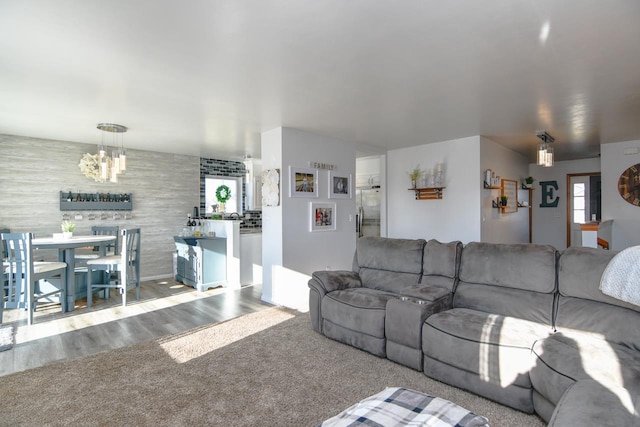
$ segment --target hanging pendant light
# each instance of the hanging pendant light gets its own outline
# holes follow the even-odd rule
[[[538,145],[537,166],[550,167],[554,165],[554,150],[552,144],[554,142],[554,138],[549,135],[546,131],[537,131],[536,135],[542,142]]]
[[[96,127],[102,131],[101,145],[98,152],[100,172],[100,177],[104,180],[109,179],[110,182],[117,183],[117,175],[123,173],[126,169],[126,157],[124,147],[123,134],[129,129],[122,125],[110,123],[99,123]],[[111,134],[111,155],[108,154],[108,148],[105,144],[106,131]],[[118,145],[117,135],[120,134],[121,138]]]
[[[119,167],[121,172],[127,171],[126,170],[126,153],[124,148],[123,139],[123,135],[122,133],[120,134],[121,138],[121,147],[119,159]]]

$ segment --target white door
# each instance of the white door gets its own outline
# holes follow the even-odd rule
[[[582,237],[581,224],[591,221],[589,217],[588,219],[590,202],[589,198],[590,192],[589,186],[590,176],[586,175],[584,176],[574,176],[570,177],[569,217],[568,222],[570,225],[570,242],[568,246],[582,246]]]

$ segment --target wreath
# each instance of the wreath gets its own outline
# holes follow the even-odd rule
[[[85,153],[81,159],[78,165],[80,169],[84,176],[94,179],[94,181],[99,182],[103,182],[106,181],[102,178],[100,170],[100,161],[97,154],[93,155],[89,153]],[[109,157],[107,157],[107,162],[111,161]]]
[[[216,199],[217,199],[219,203],[226,203],[226,201],[228,201],[231,196],[229,187],[225,185],[220,185],[216,190]]]

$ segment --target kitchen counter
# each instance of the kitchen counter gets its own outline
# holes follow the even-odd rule
[[[262,228],[252,227],[254,228],[240,228],[240,234],[257,234],[262,233]]]

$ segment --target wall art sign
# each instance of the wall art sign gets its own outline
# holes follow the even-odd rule
[[[278,206],[280,198],[279,197],[280,171],[279,169],[270,169],[262,172],[262,206]]]
[[[558,207],[559,197],[555,194],[558,190],[558,184],[555,180],[553,181],[542,181],[539,183],[542,189],[541,194],[542,199],[539,207],[543,208],[552,207]]]
[[[505,179],[501,179],[501,185],[502,189],[501,192],[501,196],[507,196],[507,205],[502,207],[502,213],[512,213],[517,212],[518,208],[517,191],[517,186],[518,182],[515,180]]]

